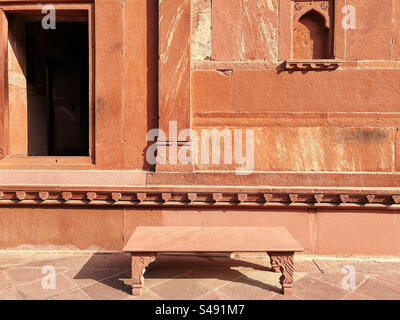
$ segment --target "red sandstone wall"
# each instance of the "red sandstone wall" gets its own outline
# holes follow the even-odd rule
[[[228,186],[241,185],[245,193],[247,187],[279,186],[283,190],[293,186],[303,186],[318,194],[320,186],[358,190],[369,187],[392,194],[397,194],[398,181],[399,161],[400,7],[399,0],[346,0],[357,9],[357,30],[341,29],[341,8],[346,1],[336,0],[334,57],[342,61],[336,71],[287,72],[280,69],[283,62],[292,58],[291,31],[292,12],[290,0],[212,0],[171,0],[163,0],[159,9],[156,1],[136,0],[95,0],[95,115],[94,159],[78,163],[73,159],[60,159],[57,164],[46,159],[7,158],[0,160],[0,169],[4,170],[1,182],[13,180],[13,186],[7,185],[8,189],[20,187],[45,190],[48,185],[66,192],[72,184],[85,192],[107,185],[115,191],[120,191],[120,185],[162,187],[170,191],[177,185],[197,187],[211,184],[218,191]],[[158,209],[90,207],[83,205],[75,207],[0,207],[0,248],[13,248],[25,245],[49,245],[83,249],[94,248],[121,250],[136,225],[284,225],[309,252],[321,254],[369,254],[400,255],[399,210],[345,209],[340,210],[248,209]],[[145,174],[142,170],[154,170],[144,161],[147,144],[145,137],[148,130],[159,126],[167,131],[168,120],[178,120],[181,128],[254,128],[256,135],[255,170],[260,171],[294,171],[287,175],[281,172],[245,177],[218,174],[217,170],[233,170],[233,166],[197,165],[194,172],[211,170],[210,174]],[[24,177],[8,169],[49,170]],[[65,169],[86,169],[86,174],[66,172],[61,177],[56,175]],[[323,175],[321,171],[349,172],[349,176]],[[111,179],[109,172],[103,171],[94,176],[90,170],[120,170]],[[309,175],[308,171],[317,171],[319,176]]]
[[[92,209],[16,208],[6,208],[2,207],[0,217],[0,229],[9,231],[0,233],[0,240],[1,248],[23,248],[36,247],[80,249],[121,250],[136,226],[186,226],[285,226],[306,250],[305,253],[326,254],[363,255],[389,255],[396,256],[400,255],[400,244],[398,232],[400,225],[399,212],[395,211],[378,213],[374,211],[344,210],[337,211],[331,210],[247,210],[208,210],[122,209]]]
[[[281,71],[281,61],[292,58],[291,18],[294,14],[290,0],[262,0],[252,1],[230,0],[228,5],[224,0],[206,1],[192,1],[195,18],[192,22],[192,43],[201,43],[192,47],[191,94],[193,125],[196,129],[217,127],[240,128],[253,128],[256,133],[256,170],[263,171],[279,170],[300,171],[350,171],[393,172],[399,169],[399,155],[395,153],[397,142],[400,105],[400,71],[399,20],[400,2],[391,0],[347,1],[347,5],[354,5],[356,12],[356,29],[342,29],[342,20],[345,15],[340,13],[345,1],[335,1],[336,9],[333,16],[335,28],[335,58],[341,60],[339,68],[333,71]],[[197,170],[230,169],[225,166],[199,165]]]

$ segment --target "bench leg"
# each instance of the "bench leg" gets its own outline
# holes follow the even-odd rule
[[[294,269],[294,252],[273,252],[268,253],[270,257],[272,266],[278,266],[282,274],[280,278],[280,283],[282,287],[282,293],[285,295],[291,295],[292,291],[294,278],[293,279]]]
[[[272,271],[273,272],[277,273],[280,272],[280,268],[278,264],[277,265],[276,261],[273,260],[270,253],[268,253],[270,260],[271,267]]]
[[[144,283],[144,274],[148,265],[156,260],[156,253],[132,253],[132,295],[137,296],[141,294]]]

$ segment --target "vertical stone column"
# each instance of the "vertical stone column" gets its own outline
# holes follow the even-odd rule
[[[156,171],[172,172],[193,171],[193,164],[181,165],[177,156],[177,152],[182,148],[190,148],[190,137],[179,137],[179,132],[183,129],[187,129],[191,128],[190,99],[190,0],[164,0],[159,2],[159,118],[159,127],[167,136],[158,138],[158,163],[156,166]],[[170,125],[175,126],[176,123],[176,136],[170,132]]]
[[[8,46],[7,42],[8,38],[8,23],[4,12],[0,9],[0,159],[6,155],[6,129],[5,116],[6,110],[8,103],[8,88],[7,84],[8,70],[8,62],[7,64],[8,56]]]

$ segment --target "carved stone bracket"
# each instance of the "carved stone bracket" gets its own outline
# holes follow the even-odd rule
[[[150,263],[154,262],[156,259],[156,253],[132,253],[132,295],[137,296],[141,294],[144,284],[144,274],[146,270]]]
[[[337,69],[340,65],[340,61],[332,59],[318,59],[313,60],[289,60],[285,61],[284,66],[286,70],[294,71],[311,70],[333,70]]]
[[[282,293],[285,295],[291,295],[293,286],[294,278],[294,252],[271,252],[267,254],[270,256],[272,269],[275,271],[279,268],[282,274],[280,278],[280,283],[282,287]]]
[[[122,194],[118,192],[114,192],[110,195],[112,196],[112,200],[115,202],[119,202],[117,201],[121,200],[122,196]]]

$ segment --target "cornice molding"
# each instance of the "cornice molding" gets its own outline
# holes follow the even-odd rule
[[[317,208],[381,209],[400,210],[400,194],[391,194],[352,193],[316,192],[303,193],[283,192],[249,192],[218,189],[205,191],[200,189],[196,192],[192,191],[174,191],[172,187],[167,193],[165,186],[159,189],[130,191],[107,191],[89,190],[85,191],[37,190],[32,191],[26,190],[12,190],[0,191],[0,206],[42,206],[46,205],[57,206],[76,206],[129,207],[198,207],[211,208],[220,207],[243,208],[296,208],[300,209]]]

